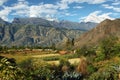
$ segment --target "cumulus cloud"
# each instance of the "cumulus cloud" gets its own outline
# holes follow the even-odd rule
[[[7,19],[8,15],[19,16],[26,17],[24,16],[29,17],[43,17],[44,16],[45,17],[47,15],[53,15],[57,14],[58,5],[57,7],[57,5],[49,4],[44,4],[42,3],[38,5],[32,5],[30,6],[28,2],[24,0],[18,0],[18,2],[9,7],[5,6],[4,5],[2,10],[0,10],[0,14],[1,18],[8,21],[8,17]]]
[[[64,10],[69,8],[68,4],[66,3],[57,3],[57,5],[58,5],[60,10]]]
[[[7,7],[9,6],[3,6],[3,8],[4,9],[0,10],[0,14],[1,18],[7,21],[11,21],[8,19],[8,15],[12,15],[16,16],[14,15],[21,16],[28,16],[29,12],[29,9],[28,2],[23,0],[18,0],[18,3],[12,4],[12,6]]]
[[[7,6],[5,9],[4,7],[4,9],[0,11],[0,14],[1,18],[5,20],[5,21],[9,21],[8,16],[11,11]]]
[[[4,3],[8,1],[9,0],[0,0],[0,6],[4,4]]]
[[[102,6],[107,9],[111,9],[117,12],[120,12],[120,7],[111,6],[107,4],[103,4]]]
[[[81,20],[85,22],[94,22],[99,23],[104,20],[107,19],[111,19],[111,20],[115,19],[109,16],[109,15],[113,13],[103,13],[100,11],[96,11],[91,13],[88,15],[88,16],[80,18],[80,20]]]
[[[100,4],[106,2],[108,0],[62,0],[56,4],[58,5],[59,9],[63,10],[71,8],[68,6],[73,3],[85,3],[85,2],[89,4]],[[83,7],[77,6],[75,7],[73,7],[79,9]]]
[[[100,4],[106,2],[108,0],[62,0],[56,4],[58,5],[60,9],[66,9],[70,8],[69,5],[73,3],[84,3],[85,2],[89,4]],[[75,8],[79,8],[81,7],[77,7]]]
[[[30,15],[28,16],[33,17],[40,17],[46,14],[47,16],[47,14],[52,15],[56,14],[57,12],[57,8],[59,7],[52,5],[54,4],[41,4],[39,5],[34,5],[30,6]]]
[[[30,15],[29,14],[29,9],[28,2],[23,0],[19,0],[19,2],[15,4],[11,7],[10,7],[12,11],[13,11],[15,12],[10,15],[13,15],[26,16]]]
[[[4,6],[3,8],[4,9],[0,11],[0,17],[1,15],[3,19],[8,20],[8,15],[19,16],[26,17],[24,16],[29,17],[43,17],[43,16],[50,19],[54,18],[56,15],[60,17],[61,16],[74,16],[77,14],[72,14],[72,12],[66,12],[68,8],[69,9],[71,7],[70,4],[75,3],[83,3],[85,2],[89,4],[100,4],[105,2],[108,0],[60,0],[54,4],[46,4],[42,3],[35,5],[30,5],[28,1],[27,3],[27,0],[16,0],[19,2],[12,4],[12,5],[8,7]],[[75,6],[72,8],[76,9],[80,9],[84,7],[80,6]],[[0,0],[0,5],[4,4],[7,0]],[[118,11],[119,11],[119,8],[114,9]],[[109,16],[108,14],[105,16]],[[46,16],[50,15],[49,16],[49,17]],[[98,15],[97,13],[96,15]]]

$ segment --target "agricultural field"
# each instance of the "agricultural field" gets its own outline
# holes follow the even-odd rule
[[[80,60],[77,55],[73,54],[67,54],[61,55],[58,51],[57,53],[49,51],[27,51],[23,52],[14,52],[14,55],[11,51],[9,54],[1,53],[1,56],[4,56],[10,58],[14,58],[15,59],[17,63],[19,63],[27,59],[31,59],[35,60],[39,61],[37,60],[42,60],[48,62],[49,63],[53,63],[58,64],[60,59],[62,58],[66,58],[69,59],[70,64],[71,63],[78,63]]]

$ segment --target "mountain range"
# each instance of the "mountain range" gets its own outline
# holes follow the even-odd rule
[[[81,22],[83,23],[72,22],[63,20],[58,22],[59,21],[49,21],[45,19],[39,18],[14,18],[14,20],[10,23],[5,21],[1,19],[0,20],[0,42],[1,46],[37,46],[50,46],[54,44],[58,46],[60,46],[64,44],[69,39],[75,39],[79,37],[80,35],[89,30],[90,30],[97,25],[97,23],[87,22],[88,23]]]
[[[75,47],[79,47],[93,45],[97,45],[98,44],[103,40],[108,37],[108,38],[112,36],[119,38],[120,38],[120,19],[111,20],[107,19],[103,21],[96,26],[96,27],[89,31],[83,34],[78,38],[76,39],[75,43]]]
[[[38,25],[46,27],[52,27],[59,28],[72,29],[83,30],[81,31],[85,30],[85,31],[89,30],[93,28],[97,25],[97,23],[91,22],[80,22],[82,23],[67,21],[68,20],[57,21],[53,20],[55,21],[49,21],[45,19],[41,18],[36,18],[32,17],[34,18],[14,18],[13,22],[11,23],[16,24],[18,24],[27,25],[25,24],[36,25],[34,26]]]

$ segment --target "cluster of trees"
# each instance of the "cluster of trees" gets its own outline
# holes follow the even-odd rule
[[[91,47],[85,46],[80,49],[77,50],[78,55],[79,54],[87,57],[90,64],[88,65],[90,74],[89,74],[88,78],[89,76],[89,80],[118,80],[119,78],[119,76],[118,76],[120,72],[119,69],[115,69],[116,66],[120,66],[120,43],[118,38],[116,37],[111,36],[109,37],[108,37],[101,41],[101,42],[98,46],[94,47]],[[117,56],[117,60],[116,58]]]

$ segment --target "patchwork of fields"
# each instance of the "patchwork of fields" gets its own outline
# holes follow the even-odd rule
[[[36,61],[42,60],[50,64],[54,64],[52,63],[57,64],[59,64],[59,60],[62,58],[67,58],[68,60],[71,64],[78,63],[80,62],[80,58],[76,57],[76,55],[74,54],[66,54],[62,55],[58,53],[53,53],[49,51],[38,51],[34,52],[36,51],[31,52],[33,51],[29,52],[26,51],[26,53],[17,52],[13,54],[12,53],[6,54],[0,54],[3,56],[10,58],[14,58],[15,59],[17,63],[19,63],[28,59],[38,60]]]

